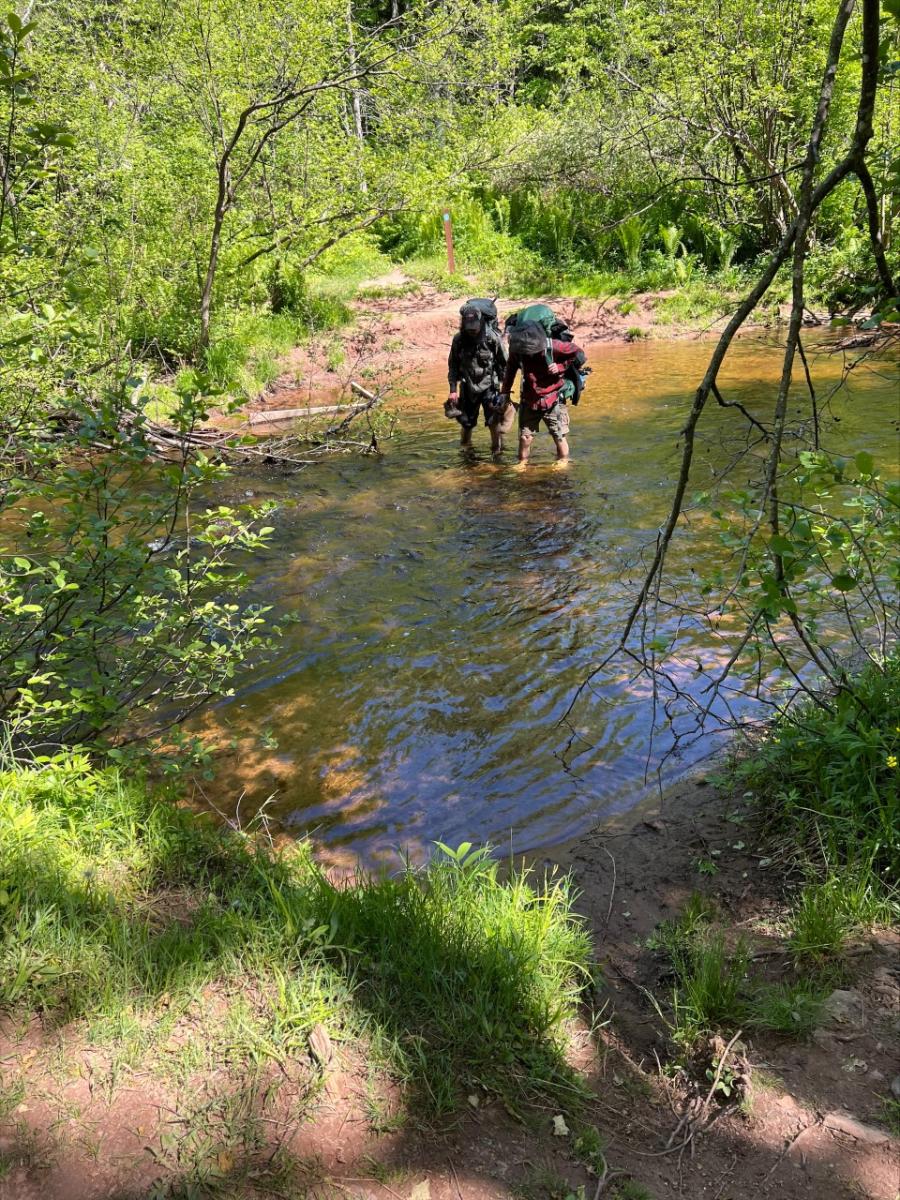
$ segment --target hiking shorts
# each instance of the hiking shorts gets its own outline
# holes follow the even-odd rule
[[[524,435],[532,435],[538,432],[542,421],[546,426],[548,431],[555,440],[565,438],[568,433],[570,424],[569,419],[568,406],[563,402],[557,402],[553,407],[547,410],[541,410],[529,408],[522,404],[519,409],[519,423],[520,433]]]
[[[457,419],[464,429],[474,429],[478,424],[480,413],[484,411],[484,421],[485,425],[502,433],[507,433],[512,429],[515,418],[515,405],[511,402],[502,410],[493,406],[489,398],[479,396],[471,400],[462,395],[458,403],[460,415]]]

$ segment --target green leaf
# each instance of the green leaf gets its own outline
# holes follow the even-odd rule
[[[849,592],[858,586],[858,579],[846,572],[841,572],[832,577],[831,584],[841,592]]]
[[[7,14],[7,23],[13,33],[17,38],[21,36],[23,29],[23,22],[16,12],[11,12]]]
[[[796,548],[788,539],[782,535],[774,535],[769,542],[769,548],[774,555],[796,554]]]
[[[864,475],[872,475],[874,470],[874,460],[872,455],[866,451],[860,451],[855,457],[855,464],[860,473]]]

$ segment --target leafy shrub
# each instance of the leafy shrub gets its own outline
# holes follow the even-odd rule
[[[771,828],[792,835],[829,867],[852,867],[864,879],[890,892],[898,886],[900,807],[900,658],[892,656],[882,665],[869,662],[846,689],[834,696],[828,708],[804,702],[781,717],[770,734],[738,768],[739,777],[767,799],[765,814]],[[815,901],[820,908],[828,904],[824,895]]]
[[[41,427],[19,431],[31,454],[30,472],[4,495],[6,522],[19,533],[9,552],[0,555],[0,601],[5,614],[0,633],[0,713],[16,751],[28,755],[76,744],[113,746],[127,724],[133,741],[170,725],[211,696],[228,693],[239,665],[270,647],[276,628],[267,629],[262,607],[239,603],[246,580],[235,561],[262,548],[271,530],[260,524],[266,508],[200,508],[192,514],[192,537],[180,533],[191,498],[222,476],[224,470],[200,454],[162,465],[153,459],[148,442],[141,380],[115,381],[106,392],[73,402],[68,415],[67,457],[61,460]],[[189,385],[173,401],[169,418],[176,428],[186,430],[206,417],[206,400]]]

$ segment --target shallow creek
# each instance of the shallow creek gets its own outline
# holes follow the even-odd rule
[[[558,724],[577,686],[616,640],[640,577],[640,563],[668,509],[679,461],[678,434],[712,347],[705,341],[650,342],[596,347],[590,355],[594,371],[581,406],[572,411],[572,461],[566,470],[554,468],[548,435],[538,437],[528,471],[516,471],[512,446],[500,465],[490,461],[486,429],[477,430],[474,456],[459,453],[456,427],[442,418],[443,383],[439,364],[401,404],[401,426],[381,457],[343,458],[286,480],[264,475],[235,477],[221,500],[277,499],[272,547],[252,564],[255,595],[289,618],[277,656],[232,698],[210,709],[199,723],[216,747],[217,776],[206,791],[217,808],[246,815],[264,803],[291,833],[312,833],[326,862],[395,861],[398,848],[420,861],[435,842],[486,841],[521,852],[550,845],[636,803],[657,780],[656,768],[672,734],[659,729],[651,745],[653,698],[648,685],[606,679],[585,695],[572,720],[580,735],[567,752],[572,730]],[[896,375],[884,366],[856,368],[823,421],[823,445],[842,454],[864,448],[896,461],[898,404]],[[737,343],[719,380],[725,393],[762,417],[770,408],[781,361],[775,340],[753,338]],[[743,434],[738,414],[710,409],[697,457],[696,491],[729,461]],[[700,515],[691,538],[677,543],[669,565],[670,578],[686,590],[723,552]],[[821,344],[810,351],[813,377],[822,392],[838,379],[842,360]],[[716,740],[712,733],[664,764],[669,778],[711,752]],[[712,649],[698,631],[697,653]],[[809,402],[798,386],[794,408]]]

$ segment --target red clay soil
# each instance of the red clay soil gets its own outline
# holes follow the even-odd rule
[[[696,1086],[665,1072],[672,1048],[649,994],[668,995],[664,962],[643,944],[661,920],[675,916],[695,889],[714,897],[730,937],[744,932],[774,980],[785,963],[776,931],[783,909],[778,870],[767,870],[747,825],[734,823],[734,802],[695,782],[676,789],[622,826],[601,829],[545,859],[571,868],[582,891],[579,906],[593,930],[604,980],[595,1001],[606,1008],[592,1030],[585,1019],[571,1028],[571,1065],[582,1072],[594,1095],[568,1133],[554,1130],[555,1110],[529,1110],[515,1117],[498,1098],[476,1093],[462,1100],[461,1110],[439,1128],[422,1123],[398,1084],[373,1071],[356,1048],[332,1045],[324,1030],[294,1061],[242,1077],[227,1061],[183,1079],[180,1088],[150,1071],[112,1060],[72,1030],[5,1025],[0,1032],[0,1165],[0,1200],[147,1200],[164,1197],[281,1198],[369,1197],[373,1200],[581,1200],[688,1197],[694,1200],[860,1200],[896,1200],[900,1146],[882,1122],[898,1063],[898,938],[883,932],[855,945],[832,1014],[809,1042],[757,1035],[734,1046],[731,1061],[743,1095],[741,1106],[705,1109],[694,1134],[682,1118],[708,1089],[701,1068]],[[587,1166],[575,1135],[588,1126],[599,1132],[609,1174]],[[191,1039],[190,1012],[173,1035],[183,1048]],[[714,876],[698,874],[700,859],[719,864]],[[229,1004],[229,996],[210,996],[207,1003]]]

